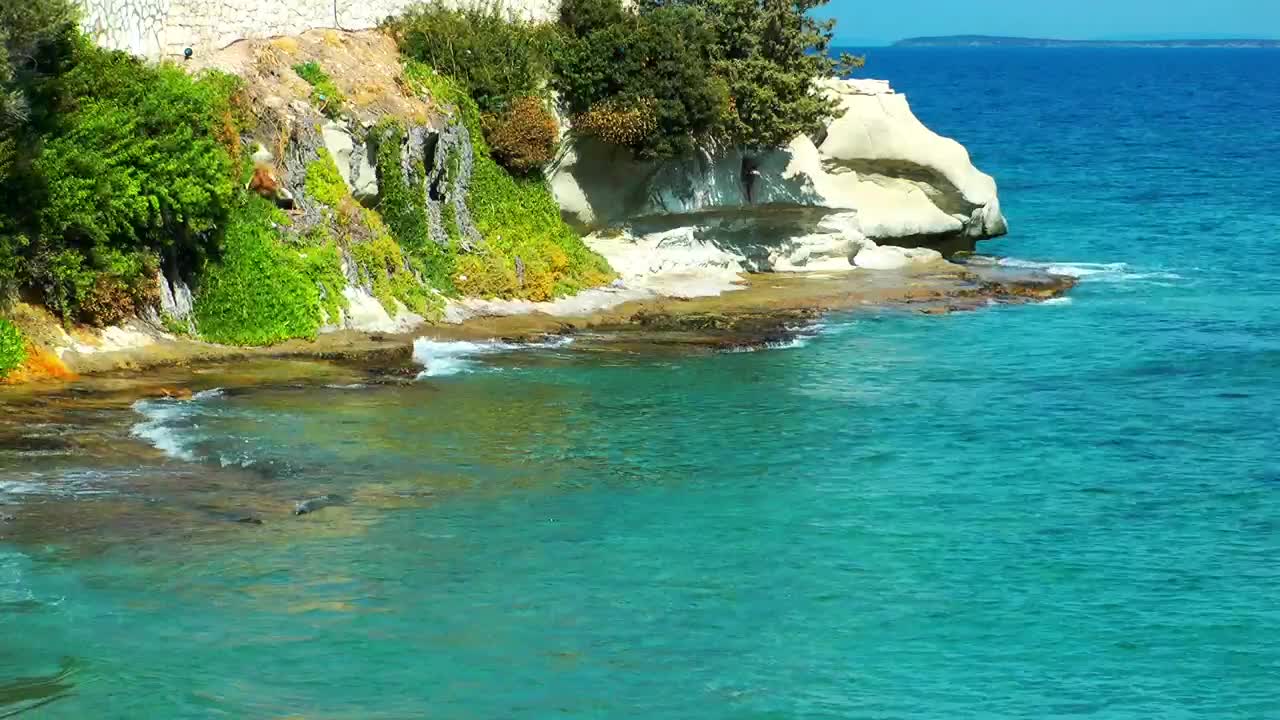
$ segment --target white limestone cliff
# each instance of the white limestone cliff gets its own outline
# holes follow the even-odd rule
[[[549,172],[552,189],[567,218],[586,229],[623,225],[665,217],[683,217],[690,226],[725,212],[770,214],[784,207],[814,208],[841,217],[843,228],[814,227],[811,240],[830,246],[833,235],[845,238],[850,260],[865,243],[953,248],[1007,232],[994,180],[973,166],[964,147],[927,129],[912,113],[905,96],[895,93],[886,81],[830,79],[822,86],[837,99],[841,112],[817,141],[799,136],[788,147],[756,154],[730,149],[680,161],[658,163],[634,161],[627,152],[589,139],[569,140]]]

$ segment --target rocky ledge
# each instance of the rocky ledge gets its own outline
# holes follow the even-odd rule
[[[575,335],[577,348],[602,352],[629,351],[694,353],[763,347],[786,342],[811,332],[814,324],[827,313],[843,311],[920,313],[932,315],[983,309],[995,304],[1039,302],[1063,295],[1076,284],[1075,278],[1003,266],[978,259],[961,264],[949,262],[878,271],[857,269],[826,273],[751,274],[740,278],[738,290],[714,296],[683,298],[649,295],[638,299],[622,288],[614,290],[622,302],[556,310],[552,304],[512,314],[478,314],[458,323],[426,326],[409,333],[388,334],[347,331],[322,334],[315,342],[293,341],[268,348],[243,348],[217,345],[149,332],[140,323],[128,331],[136,334],[132,347],[105,347],[92,351],[84,345],[61,356],[71,371],[80,374],[135,372],[164,367],[200,366],[262,360],[315,359],[384,370],[411,366],[415,338],[482,341],[500,338],[509,342],[534,342],[550,336]]]

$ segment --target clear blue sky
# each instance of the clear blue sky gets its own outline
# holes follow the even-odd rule
[[[838,18],[837,43],[883,44],[911,36],[970,34],[1027,36],[1072,39],[1140,39],[1234,37],[1280,38],[1280,0],[831,0],[822,14]]]

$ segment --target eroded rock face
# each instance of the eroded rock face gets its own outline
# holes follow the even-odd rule
[[[568,141],[548,173],[554,193],[567,218],[584,228],[601,228],[659,216],[693,216],[732,209],[768,212],[779,207],[810,207],[857,214],[849,234],[881,244],[967,249],[977,240],[1005,234],[1008,226],[1001,212],[994,180],[973,166],[964,147],[927,129],[912,113],[904,95],[896,94],[885,81],[830,79],[822,86],[838,100],[842,113],[818,140],[799,136],[787,147],[760,154],[730,148],[684,160],[659,163],[634,161],[627,151],[589,139]]]

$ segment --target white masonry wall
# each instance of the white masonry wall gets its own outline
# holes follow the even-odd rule
[[[313,28],[333,28],[356,30],[373,28],[384,18],[414,4],[416,0],[79,0],[85,11],[84,27],[103,46],[127,51],[152,59],[179,58],[188,46],[198,53],[220,49],[241,39],[293,35]],[[545,20],[554,17],[559,0],[505,0],[503,7],[533,19]],[[448,0],[455,5],[474,0]]]

